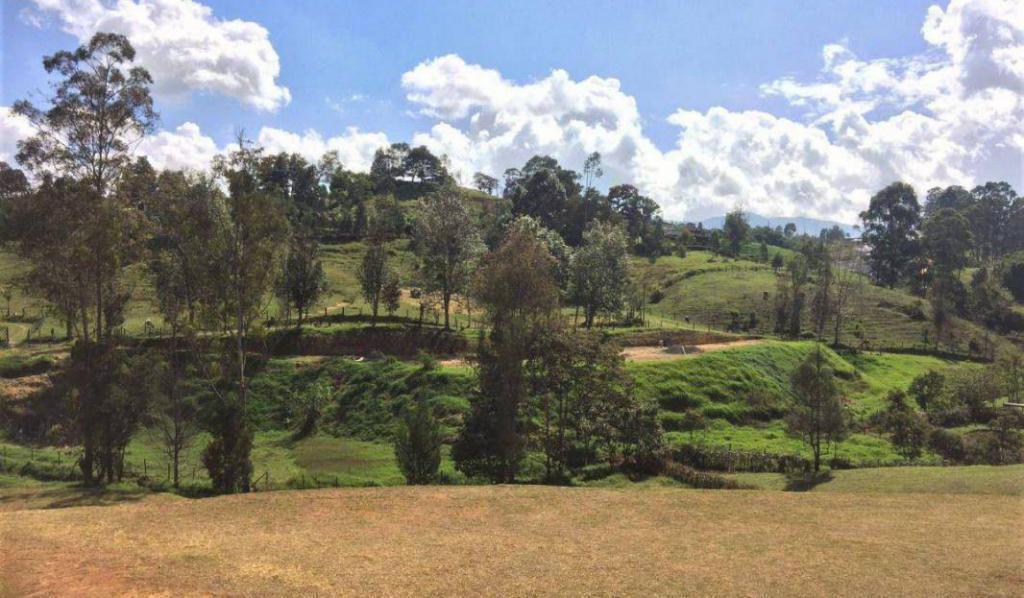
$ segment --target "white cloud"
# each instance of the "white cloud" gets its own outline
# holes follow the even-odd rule
[[[353,127],[342,134],[327,138],[312,130],[299,134],[271,127],[262,127],[255,138],[267,153],[287,152],[300,154],[311,161],[316,161],[329,151],[337,151],[340,163],[350,170],[365,172],[369,170],[375,150],[390,143],[385,133],[364,133]],[[188,170],[205,170],[210,166],[214,157],[237,147],[232,143],[219,147],[213,138],[203,133],[198,124],[186,122],[172,130],[161,130],[143,139],[135,149],[134,155],[145,156],[157,169]],[[27,120],[12,113],[8,107],[0,106],[0,160],[16,165],[17,142],[31,136],[35,130]]]
[[[379,148],[388,144],[387,136],[383,133],[364,133],[353,127],[348,129],[344,134],[324,139],[317,131],[309,130],[302,135],[270,127],[263,127],[257,137],[257,143],[263,147],[267,153],[287,152],[300,154],[310,161],[316,161],[329,151],[336,151],[341,163],[346,169],[364,172],[368,171],[372,163],[374,153]]]
[[[908,181],[922,193],[933,185],[961,184],[967,186],[991,179],[1006,180],[1021,188],[1024,178],[1024,3],[1016,0],[952,1],[946,9],[930,7],[921,34],[935,48],[923,55],[862,61],[843,43],[824,46],[822,76],[810,82],[785,77],[762,85],[762,92],[804,109],[805,117],[798,122],[762,112],[736,112],[717,106],[702,113],[680,108],[667,121],[681,128],[676,145],[663,153],[645,136],[634,98],[621,90],[617,79],[593,77],[578,82],[559,69],[539,81],[522,84],[509,81],[498,72],[450,55],[426,61],[403,75],[402,84],[420,114],[439,121],[412,141],[448,155],[455,169],[466,175],[480,169],[497,175],[536,154],[550,154],[570,167],[579,167],[587,153],[600,150],[604,158],[607,182],[633,181],[658,200],[669,217],[704,216],[743,203],[748,209],[772,215],[804,214],[853,221],[875,191],[895,180]]]
[[[213,158],[220,151],[212,138],[203,134],[196,123],[186,122],[172,131],[162,130],[146,138],[139,144],[138,153],[147,157],[155,168],[177,170],[203,170],[208,168]]]
[[[6,162],[12,166],[16,165],[17,142],[31,136],[35,130],[27,119],[19,115],[14,114],[9,107],[0,106],[0,161]]]
[[[497,71],[466,63],[460,56],[447,55],[422,63],[401,77],[408,99],[417,106],[420,114],[440,121],[427,132],[414,135],[413,145],[424,144],[436,153],[449,155],[453,170],[467,180],[477,169],[499,175],[507,168],[521,165],[534,154],[548,154],[571,166],[580,166],[588,153],[598,150],[605,157],[607,176],[612,179],[626,180],[632,172],[632,162],[641,152],[654,150],[654,146],[643,134],[635,99],[621,91],[619,81],[613,78],[592,77],[575,82],[565,70],[556,70],[542,80],[522,85],[506,80]]]
[[[255,22],[217,19],[209,7],[192,0],[118,0],[110,5],[97,0],[34,0],[36,12],[27,12],[26,21],[39,23],[42,17],[55,17],[62,29],[84,42],[99,30],[125,34],[136,49],[139,62],[152,72],[155,93],[171,97],[182,97],[194,92],[213,92],[232,97],[260,110],[274,111],[290,103],[290,91],[276,82],[280,71],[279,57],[270,41],[267,29]]]

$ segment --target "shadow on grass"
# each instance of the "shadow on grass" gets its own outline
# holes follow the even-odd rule
[[[794,492],[807,492],[819,485],[825,483],[832,481],[833,477],[829,470],[824,472],[795,474],[787,477],[787,481],[784,490]]]
[[[71,484],[58,487],[26,488],[0,495],[0,507],[7,507],[31,509],[53,509],[86,506],[109,506],[137,501],[152,493],[142,488],[92,488],[76,484]]]

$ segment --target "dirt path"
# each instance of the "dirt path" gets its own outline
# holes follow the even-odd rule
[[[693,346],[687,346],[685,354],[678,348],[674,349],[662,346],[649,346],[625,347],[622,353],[627,361],[659,361],[693,357],[699,354],[762,343],[765,339],[746,339],[741,340],[717,343],[712,343]],[[467,365],[467,361],[462,357],[442,360],[438,363],[443,367],[457,367]]]

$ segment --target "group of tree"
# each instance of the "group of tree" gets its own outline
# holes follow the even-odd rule
[[[286,196],[299,190],[267,174],[268,160],[241,136],[237,150],[217,160],[210,174],[157,173],[143,160],[132,160],[130,150],[155,124],[148,72],[133,64],[134,50],[124,36],[100,33],[74,52],[60,52],[43,60],[47,71],[59,77],[50,101],[42,107],[20,100],[13,109],[33,123],[36,134],[19,143],[18,160],[32,177],[20,177],[20,188],[4,190],[6,236],[30,266],[22,282],[45,299],[76,339],[68,368],[74,439],[82,445],[81,471],[87,482],[111,481],[123,474],[124,447],[140,425],[150,425],[167,445],[177,483],[180,455],[194,436],[200,421],[212,438],[202,457],[217,490],[232,491],[249,487],[252,432],[247,419],[249,340],[264,318],[275,289],[303,317],[323,289],[323,271],[302,218],[293,218],[292,208],[307,206],[308,198]],[[158,351],[140,354],[117,343],[132,288],[127,272],[130,265],[142,266],[151,278],[160,313],[169,328],[168,342]],[[185,379],[206,381],[203,391],[217,396],[201,414]],[[195,360],[203,330],[216,331],[218,341]]]
[[[633,471],[649,471],[660,460],[662,441],[656,406],[640,400],[633,391],[617,346],[591,334],[578,334],[566,328],[559,313],[563,295],[557,281],[558,263],[537,227],[513,226],[500,245],[483,256],[475,277],[473,293],[486,311],[491,330],[478,347],[479,392],[451,451],[457,468],[469,476],[507,483],[515,481],[525,454],[534,449],[545,456],[545,478],[551,481],[565,480],[586,465],[602,462]],[[602,225],[597,224],[590,230],[601,234]]]
[[[936,371],[930,371],[917,376],[906,391],[898,389],[889,393],[885,410],[876,418],[889,435],[892,443],[907,460],[918,459],[927,449],[951,462],[1002,464],[1019,462],[1024,456],[1024,439],[1021,434],[1024,424],[1024,412],[1012,407],[1000,405],[1001,398],[1015,404],[1024,400],[1024,360],[1019,353],[1007,352],[994,365],[960,370],[946,374]],[[970,426],[968,434],[961,434],[947,428]]]
[[[876,283],[891,287],[904,284],[917,294],[927,297],[931,303],[936,343],[948,337],[951,318],[962,317],[976,321],[1000,332],[1024,330],[1024,320],[1010,305],[1011,297],[1021,300],[1020,293],[1013,295],[1014,289],[1021,289],[1023,270],[1015,265],[1020,261],[1014,253],[1024,250],[1024,202],[1006,182],[978,185],[970,191],[958,186],[929,190],[923,210],[913,188],[905,183],[893,183],[872,197],[869,208],[861,214],[864,224],[863,240],[868,249],[868,266]],[[975,267],[969,287],[961,279],[966,267]]]

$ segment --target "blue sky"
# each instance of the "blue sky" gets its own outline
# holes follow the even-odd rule
[[[1010,77],[977,91],[969,87],[971,62],[957,56],[958,40],[971,39],[972,28],[996,21],[1018,35],[1023,27],[1011,1],[953,2],[929,14],[929,1],[749,2],[705,2],[517,2],[512,6],[480,2],[268,2],[168,0],[16,0],[3,3],[1,107],[46,86],[40,56],[78,44],[94,27],[118,28],[141,43],[140,58],[169,82],[156,99],[168,137],[185,123],[192,123],[191,134],[222,148],[240,127],[255,136],[265,128],[295,136],[313,131],[329,146],[365,154],[369,137],[355,150],[349,127],[393,141],[418,139],[449,155],[457,169],[500,171],[533,149],[547,150],[571,166],[582,153],[596,149],[606,155],[607,185],[632,180],[661,202],[670,216],[714,214],[738,202],[755,211],[808,214],[849,220],[886,178],[908,178],[916,187],[953,183],[972,184],[992,175],[1020,184],[1020,124],[947,142],[965,147],[933,164],[896,142],[904,133],[940,136],[964,129],[964,122],[946,122],[957,109],[939,101],[940,96],[961,95],[966,105],[987,94],[984,108],[1009,121],[1021,111],[1020,80]],[[181,64],[166,66],[175,48],[192,44],[199,55],[224,54],[207,67],[227,79],[257,77],[263,89],[253,101],[244,89],[190,83]],[[277,55],[278,72],[268,60],[249,60],[234,42],[216,39],[233,19],[248,23],[254,50]],[[859,150],[839,138],[855,116],[872,129],[857,139]],[[144,37],[177,29],[185,42],[144,44]],[[996,169],[970,162],[979,149],[998,153]],[[774,146],[755,164],[745,164],[744,148]],[[493,95],[479,71],[488,71],[508,84]],[[322,147],[306,139],[286,147],[313,154]],[[165,17],[168,9],[193,11],[193,21]],[[489,96],[462,109],[452,106],[475,93]],[[427,61],[415,84],[403,83],[403,76]],[[906,110],[934,123],[895,121]],[[1024,47],[1019,35],[990,43]],[[162,7],[163,18],[127,9]],[[506,125],[474,126],[473,115]],[[522,97],[536,102],[525,113],[515,107]],[[826,62],[829,46],[839,49],[832,68]],[[163,155],[169,166],[198,165]],[[870,149],[892,153],[880,165]],[[595,90],[580,84],[589,77],[600,78]],[[550,78],[556,68],[568,72],[565,79]],[[429,100],[409,100],[416,92],[431,96]],[[458,61],[428,62],[452,54]],[[503,133],[510,139],[502,145],[494,140]],[[794,157],[790,146],[805,148]]]

